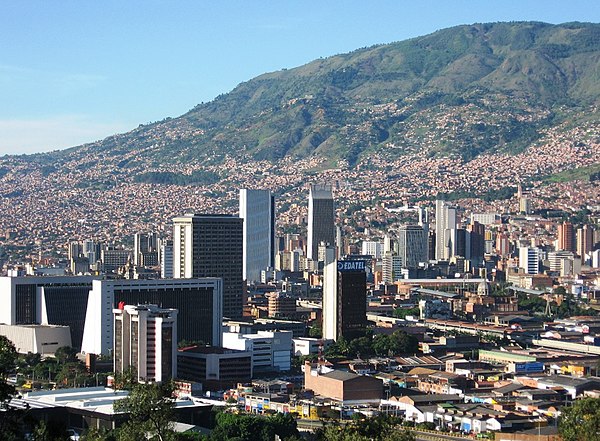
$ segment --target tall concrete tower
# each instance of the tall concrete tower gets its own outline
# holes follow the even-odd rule
[[[455,245],[455,237],[457,225],[456,214],[456,208],[450,206],[444,201],[440,200],[436,200],[436,236],[435,259],[438,260],[447,260],[454,255],[453,249]]]
[[[314,260],[318,259],[318,247],[321,242],[330,245],[335,245],[334,204],[331,186],[326,184],[310,185],[309,195],[307,243],[307,257]]]

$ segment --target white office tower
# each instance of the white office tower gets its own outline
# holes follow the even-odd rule
[[[391,284],[398,280],[402,279],[402,261],[400,255],[395,255],[390,252],[383,254],[382,261],[382,281],[386,284]]]
[[[339,319],[338,315],[337,296],[337,261],[334,248],[328,247],[325,254],[323,274],[323,288],[322,311],[322,318],[323,322],[322,329],[323,339],[337,340],[338,336],[338,323]]]
[[[440,200],[436,200],[436,236],[435,259],[438,260],[449,260],[453,255],[453,248],[456,242],[454,236],[457,227],[456,208],[450,206],[444,201]]]
[[[114,372],[121,373],[132,368],[136,374],[137,380],[141,382],[163,382],[177,377],[177,309],[162,309],[155,305],[128,305],[120,304],[118,309],[113,309],[114,319]]]
[[[405,268],[417,268],[419,264],[428,260],[428,233],[421,225],[402,225],[397,232],[398,238],[398,248],[401,266]]]
[[[367,256],[371,256],[376,259],[380,259],[382,255],[383,245],[381,242],[373,241],[362,241],[361,254]]]
[[[315,260],[318,256],[318,247],[321,242],[333,246],[335,243],[335,221],[334,204],[331,186],[326,184],[317,184],[315,185],[310,185],[308,211],[307,252],[307,258]]]
[[[519,267],[524,269],[526,274],[539,274],[540,249],[533,247],[519,247]]]
[[[173,278],[173,267],[174,263],[173,248],[173,240],[167,240],[161,245],[160,250],[160,256],[161,278]]]
[[[275,208],[274,199],[269,190],[257,190],[241,189],[239,199],[239,217],[244,219],[243,228],[243,279],[249,282],[260,280],[261,271],[269,267],[274,267],[275,240]]]

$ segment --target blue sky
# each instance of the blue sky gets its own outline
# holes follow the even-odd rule
[[[283,0],[262,1],[156,0],[62,0],[58,1],[0,0],[0,154],[18,154],[60,149],[96,140],[149,122],[184,113],[198,103],[209,101],[219,94],[228,92],[238,84],[265,72],[294,67],[318,58],[346,52],[362,47],[414,37],[455,25],[483,22],[532,20],[559,23],[571,21],[600,22],[600,2],[596,0],[488,0],[339,1]]]

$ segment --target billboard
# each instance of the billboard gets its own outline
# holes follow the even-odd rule
[[[365,271],[365,260],[344,260],[337,262],[337,270],[340,272],[352,272]]]

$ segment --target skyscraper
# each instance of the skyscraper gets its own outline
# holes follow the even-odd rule
[[[572,251],[576,251],[575,234],[573,224],[569,222],[562,222],[564,223],[558,226],[558,250]]]
[[[590,254],[593,248],[593,228],[587,224],[582,227],[577,229],[577,254],[582,257],[582,261],[586,261],[586,255]]]
[[[533,247],[519,247],[519,267],[524,269],[526,274],[539,274],[540,249]]]
[[[405,268],[417,268],[421,262],[427,262],[428,258],[428,233],[421,225],[402,225],[398,231],[398,248],[401,266]]]
[[[436,239],[435,258],[437,260],[447,260],[454,255],[455,237],[454,237],[457,227],[456,212],[456,208],[450,206],[444,201],[440,200],[436,200],[436,224],[435,235]]]
[[[275,240],[275,203],[274,198],[268,190],[257,190],[241,189],[239,200],[239,217],[244,219],[243,228],[243,279],[249,281],[260,281],[261,271],[269,267],[274,267]]]
[[[323,338],[337,340],[341,337],[351,339],[357,336],[366,326],[366,276],[364,260],[336,260],[334,247],[327,247],[323,277]]]
[[[485,226],[477,221],[473,220],[466,228],[470,238],[470,247],[469,256],[464,256],[471,260],[472,265],[476,266],[481,264],[483,260],[485,252]]]
[[[113,309],[114,319],[114,371],[120,373],[132,368],[138,381],[161,382],[167,381],[177,376],[177,309],[161,309],[155,305],[125,305],[121,303],[118,309]]]
[[[326,184],[319,184],[315,185],[310,185],[309,195],[308,216],[307,249],[307,257],[311,259],[316,260],[318,256],[318,247],[321,242],[333,246],[335,243],[334,204],[331,186]]]
[[[232,319],[238,319],[242,317],[243,309],[243,279],[242,275],[243,259],[243,219],[227,215],[215,215],[187,214],[173,220],[174,227],[173,238],[173,277],[180,278],[218,277],[223,278],[223,315]]]

